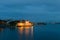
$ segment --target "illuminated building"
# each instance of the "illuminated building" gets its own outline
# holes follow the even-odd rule
[[[17,27],[30,27],[34,25],[29,21],[25,20],[24,22],[22,21],[17,23]]]

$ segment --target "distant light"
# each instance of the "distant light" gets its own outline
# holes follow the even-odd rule
[[[23,27],[24,25],[24,23],[17,23],[18,28],[19,27]]]
[[[17,23],[17,27],[32,27],[32,23],[30,21],[26,21],[23,23],[21,22]]]

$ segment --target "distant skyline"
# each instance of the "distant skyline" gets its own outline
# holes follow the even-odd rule
[[[20,18],[18,17],[25,19],[34,20],[32,19],[37,20],[37,19],[40,20],[45,20],[43,21],[47,20],[51,20],[49,21],[55,20],[60,21],[60,0],[0,0],[0,18],[15,18],[13,17],[18,18]]]

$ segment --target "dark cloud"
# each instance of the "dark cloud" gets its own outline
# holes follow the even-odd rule
[[[34,19],[35,16],[32,15],[36,15],[37,17],[35,18],[35,21],[37,18],[40,18],[41,20],[53,20],[54,19],[54,20],[57,20],[57,19],[60,20],[59,18],[60,16],[57,15],[60,15],[60,0],[0,0],[0,16],[3,16],[3,17],[6,16],[6,17],[18,17],[21,16],[21,17],[24,17],[27,18],[27,17],[30,17],[28,19],[30,18],[31,19],[31,18]],[[49,16],[47,16],[48,14]],[[41,16],[41,15],[43,15]],[[27,15],[28,15],[28,16]],[[30,15],[30,16],[29,16]],[[52,16],[51,15],[52,15]],[[40,18],[41,17],[41,18]],[[51,17],[52,17],[52,18]],[[46,19],[45,19],[46,18]]]

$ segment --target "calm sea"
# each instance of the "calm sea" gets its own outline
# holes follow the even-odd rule
[[[35,26],[31,28],[20,28],[12,29],[6,28],[2,30],[0,30],[0,40],[60,40],[60,24],[47,24],[49,25],[46,25],[42,26],[44,25],[40,26]]]

